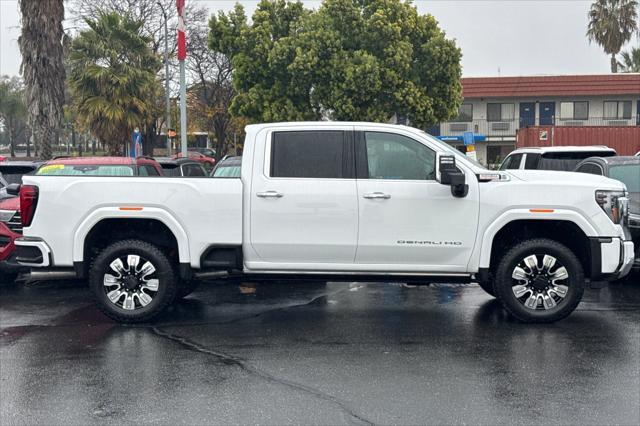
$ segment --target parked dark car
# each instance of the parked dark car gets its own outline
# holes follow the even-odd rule
[[[586,159],[579,163],[575,169],[576,172],[588,173],[598,175],[602,175],[623,182],[627,187],[629,202],[629,215],[628,224],[636,250],[635,254],[636,258],[634,266],[640,267],[640,224],[640,157],[636,156],[619,156],[615,157],[593,157]]]
[[[207,172],[200,162],[189,159],[180,158],[176,159],[168,158],[156,158],[156,160],[160,165],[162,167],[164,176],[173,177],[207,177],[208,173]]]
[[[211,174],[212,177],[221,178],[239,178],[241,171],[241,163],[242,157],[238,156],[224,157],[213,170]]]
[[[42,162],[36,161],[2,161],[0,164],[0,173],[7,184],[21,183],[21,180],[23,175],[35,172],[42,164]]]

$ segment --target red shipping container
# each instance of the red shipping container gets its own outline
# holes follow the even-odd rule
[[[618,155],[633,155],[640,150],[640,126],[621,126],[617,127],[605,126],[532,126],[532,127],[517,129],[517,148],[530,147],[603,145],[615,149]]]

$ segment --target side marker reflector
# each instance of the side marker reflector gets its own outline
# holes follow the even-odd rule
[[[554,211],[554,209],[530,209],[529,211],[533,213],[553,213]]]

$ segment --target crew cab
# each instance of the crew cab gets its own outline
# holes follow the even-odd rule
[[[222,179],[132,177],[126,180],[110,177],[27,176],[20,191],[24,236],[16,241],[19,263],[30,267],[74,270],[78,277],[86,277],[102,311],[122,323],[150,320],[188,290],[191,277],[230,274],[255,279],[304,276],[327,280],[401,280],[479,282],[486,291],[495,296],[514,317],[527,322],[552,322],[568,316],[581,301],[586,279],[616,279],[629,273],[635,252],[625,228],[628,201],[623,183],[605,177],[573,173],[518,170],[492,173],[444,143],[417,129],[399,125],[343,122],[304,122],[247,125],[240,178]]]

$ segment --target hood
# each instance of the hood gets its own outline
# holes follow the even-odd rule
[[[19,197],[11,197],[13,198],[8,198],[0,201],[0,210],[9,210],[18,211],[20,207],[20,201]]]
[[[557,184],[571,184],[585,186],[592,186],[596,189],[609,190],[619,190],[623,189],[623,184],[619,181],[602,176],[585,173],[558,171],[534,170],[507,170],[508,174],[518,179],[529,182],[545,182]]]

